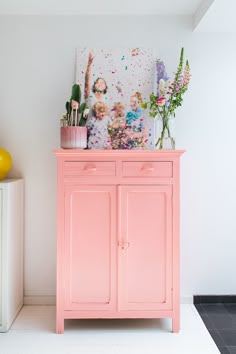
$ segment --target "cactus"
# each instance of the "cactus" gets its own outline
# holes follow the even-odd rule
[[[78,102],[80,105],[81,97],[81,92],[80,85],[76,84],[74,84],[72,88],[71,102],[73,100]]]
[[[84,117],[83,113],[84,113],[85,108],[86,110],[86,104],[85,102],[81,104],[79,110],[80,115],[81,113],[81,117],[79,122],[79,126],[85,126],[87,119],[87,117]]]
[[[72,100],[75,101],[80,105],[81,97],[81,92],[80,85],[76,84],[75,83],[72,87],[72,92],[70,102],[71,108],[72,106]],[[79,125],[79,111],[77,110],[71,110],[72,112],[72,120],[71,124],[72,126],[76,126]]]
[[[71,103],[68,101],[67,100],[65,107],[66,107],[66,111],[67,113],[66,114],[67,124],[70,125],[70,121],[71,109]]]
[[[85,126],[87,118],[83,116],[84,111],[86,108],[86,104],[85,102],[81,104],[80,105],[81,99],[81,90],[80,85],[76,84],[75,83],[72,87],[72,91],[70,101],[67,101],[65,106],[66,108],[66,115],[67,125],[70,126]],[[78,102],[79,108],[78,110],[72,109],[72,100]]]

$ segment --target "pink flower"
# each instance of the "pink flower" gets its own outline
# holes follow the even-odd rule
[[[79,108],[79,103],[77,101],[73,100],[72,99],[71,106],[73,110],[78,110]]]
[[[189,66],[187,63],[184,69],[184,76],[183,78],[184,86],[186,86],[186,89],[188,85],[191,77]]]
[[[156,100],[156,104],[159,106],[164,106],[165,105],[165,101],[166,101],[165,97],[161,97]]]

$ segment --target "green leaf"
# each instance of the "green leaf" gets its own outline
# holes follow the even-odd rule
[[[83,113],[86,108],[86,103],[85,102],[81,104],[79,108],[79,113],[82,113],[83,115]]]
[[[82,117],[81,118],[79,124],[79,126],[85,126],[87,119],[88,118]]]
[[[72,93],[71,100],[78,101],[76,102],[80,103],[81,97],[81,90],[79,85],[78,84],[74,84],[72,88]]]
[[[141,107],[144,109],[147,109],[148,105],[146,101],[145,103],[141,103]]]
[[[65,106],[67,111],[68,115],[70,114],[70,109],[71,105],[70,107],[70,103],[71,102],[67,101]]]

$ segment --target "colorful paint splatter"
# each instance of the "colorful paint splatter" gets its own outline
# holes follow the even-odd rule
[[[122,115],[126,121],[126,128],[122,127],[112,129],[112,123],[109,127],[109,134],[111,141],[112,148],[125,148],[129,149],[136,148],[153,148],[153,139],[152,135],[153,127],[153,120],[149,116],[148,111],[142,112],[142,123],[141,130],[137,132],[137,125],[130,124],[131,117],[135,116],[140,107],[141,100],[148,100],[150,93],[154,91],[155,71],[155,61],[152,49],[136,48],[77,48],[76,78],[76,83],[80,84],[82,92],[85,92],[85,86],[91,91],[87,93],[87,104],[90,110],[89,119],[92,115],[93,105],[98,101],[105,102],[109,109],[109,117],[114,120],[114,115],[116,104],[122,105]],[[104,95],[99,94],[100,90],[97,89],[96,83],[99,78],[104,81],[106,88]],[[126,142],[129,140],[129,143],[122,143],[118,135],[122,132],[125,137]],[[89,74],[87,76],[90,85],[85,84],[86,80],[86,76],[89,60],[90,56]],[[110,132],[114,130],[114,138]],[[121,143],[113,143],[119,139]],[[94,87],[98,94],[94,93]]]

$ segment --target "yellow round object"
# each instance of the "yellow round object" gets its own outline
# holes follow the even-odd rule
[[[12,160],[11,155],[7,151],[0,147],[0,180],[4,179],[7,174],[9,171],[12,165]]]

